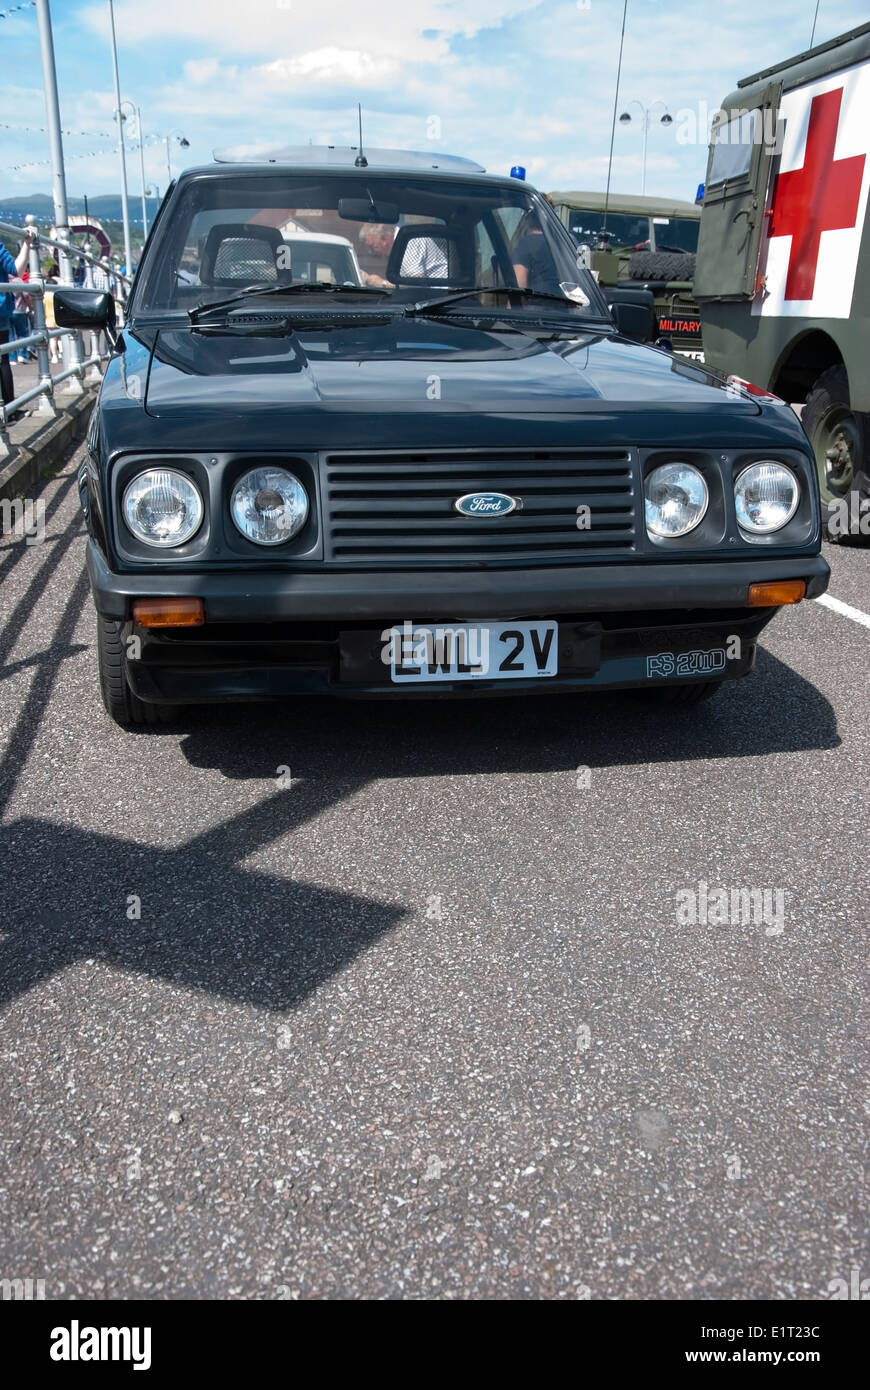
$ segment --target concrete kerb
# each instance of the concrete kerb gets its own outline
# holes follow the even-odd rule
[[[53,418],[43,415],[33,414],[19,424],[10,425],[8,432],[9,454],[4,458],[0,457],[0,499],[31,498],[43,487],[46,473],[56,468],[66,457],[72,447],[84,437],[99,387],[97,382],[82,394],[68,399]]]

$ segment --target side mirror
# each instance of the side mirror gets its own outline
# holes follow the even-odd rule
[[[115,301],[108,292],[88,289],[59,289],[54,292],[54,314],[57,327],[95,331],[110,331],[114,329],[116,320]]]
[[[651,343],[655,336],[656,323],[654,295],[648,290],[625,287],[604,288],[612,317],[620,334],[644,343]]]

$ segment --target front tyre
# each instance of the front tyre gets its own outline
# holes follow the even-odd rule
[[[865,542],[870,532],[870,418],[851,409],[847,373],[841,364],[828,369],[818,378],[809,394],[801,417],[803,426],[814,452],[821,496],[824,536],[832,543],[862,538]]]
[[[125,672],[126,655],[122,634],[122,624],[97,614],[97,644],[99,677],[102,700],[110,717],[122,728],[153,728],[173,722],[177,714],[176,707],[147,703],[130,691]]]

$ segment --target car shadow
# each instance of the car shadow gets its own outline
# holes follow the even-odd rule
[[[213,707],[197,710],[186,724],[180,748],[192,766],[218,770],[229,778],[275,777],[278,767],[290,767],[290,776],[341,785],[381,778],[562,771],[582,765],[592,768],[743,757],[834,748],[840,743],[833,707],[815,687],[767,651],[759,649],[754,672],[743,680],[727,683],[711,700],[692,707],[659,706],[641,691],[502,697],[496,699],[384,701],[300,698],[273,705]],[[250,734],[252,708],[256,708],[256,738]]]
[[[633,693],[462,701],[352,702],[315,700],[197,710],[189,716],[179,746],[191,765],[234,778],[268,780],[270,790],[251,807],[175,848],[162,848],[30,817],[0,827],[0,1003],[72,964],[97,959],[121,969],[277,1012],[291,1009],[403,920],[409,910],[403,904],[356,893],[331,890],[241,866],[248,857],[379,779],[557,771],[569,768],[736,757],[835,747],[838,741],[833,709],[815,688],[773,657],[761,651],[755,674],[694,709],[652,710]],[[83,575],[75,587],[57,633],[56,661],[37,670],[0,775],[9,794],[23,768],[85,593]]]

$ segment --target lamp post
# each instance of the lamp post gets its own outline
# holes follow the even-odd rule
[[[115,94],[115,118],[118,123],[118,146],[121,170],[121,198],[126,267],[127,274],[131,275],[132,267],[126,169],[126,158],[123,125],[124,118],[121,106],[120,84],[114,14],[113,0],[108,0],[111,32]]]
[[[652,113],[657,106],[665,107],[664,113],[659,120],[660,124],[667,127],[673,123],[673,119],[667,109],[666,103],[661,99],[656,99],[646,105],[634,98],[628,105],[637,105],[640,109],[642,114],[643,136],[642,173],[642,194],[645,194],[648,136]],[[624,125],[630,124],[633,119],[628,110],[623,110],[619,117],[620,123]]]
[[[67,198],[54,49],[49,0],[37,0],[37,14],[42,62],[47,124],[53,181],[54,219],[58,239],[67,242],[69,232]],[[72,281],[72,269],[67,252],[61,251],[57,254],[62,279]]]
[[[121,103],[122,107],[129,107],[133,114],[138,146],[140,170],[141,205],[142,209],[143,239],[147,238],[148,230],[146,199],[146,189],[144,164],[142,121],[140,107],[128,99]]]
[[[143,143],[142,122],[140,109],[137,104],[136,113],[138,133],[140,170],[142,197],[143,239],[143,244],[148,235],[148,227],[144,162]]]
[[[61,124],[51,17],[49,0],[36,0],[38,27],[42,67],[47,127],[53,184],[54,220],[57,239],[69,245],[69,221]],[[81,363],[80,338],[76,333],[62,337],[61,350],[66,368],[76,367]],[[67,250],[58,250],[57,255],[60,281],[70,286],[73,282],[73,265]],[[78,375],[68,377],[68,390],[80,393],[84,390]]]
[[[161,137],[165,144],[168,181],[170,184],[172,180],[171,158],[170,151],[170,141],[175,140],[181,148],[189,148],[190,143],[182,133],[175,131],[168,135]]]

